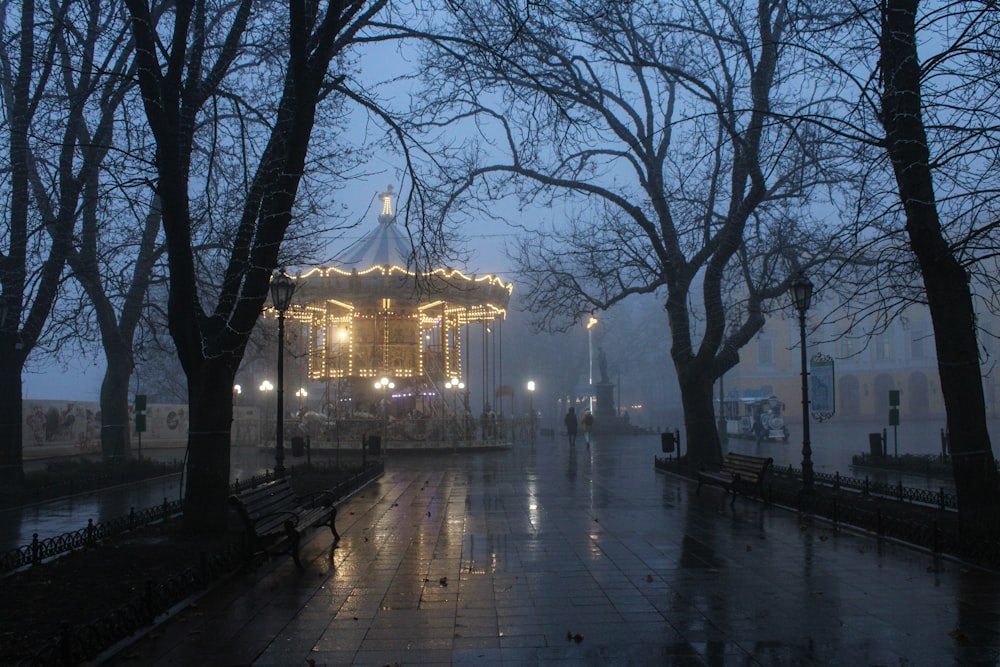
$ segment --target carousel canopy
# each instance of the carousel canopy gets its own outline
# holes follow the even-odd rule
[[[377,227],[360,239],[346,248],[336,259],[338,265],[342,268],[364,270],[369,268],[386,266],[407,267],[412,259],[411,244],[395,223],[391,201],[393,190],[391,184],[385,193],[381,195],[383,203]]]
[[[388,299],[405,302],[422,309],[431,304],[445,304],[467,310],[464,321],[479,321],[503,317],[509,302],[512,286],[495,275],[469,276],[456,269],[440,268],[418,272],[411,270],[413,254],[409,238],[398,228],[392,207],[393,191],[391,186],[380,196],[382,203],[377,226],[338,255],[334,266],[313,268],[297,276],[296,301],[301,305],[316,306],[330,300],[352,308],[373,300]]]
[[[392,187],[380,195],[382,204],[377,227],[342,252],[335,266],[313,268],[296,275],[295,304],[287,315],[307,326],[309,345],[309,376],[314,379],[389,377],[438,379],[462,377],[462,327],[474,323],[486,324],[505,317],[513,286],[494,275],[470,276],[449,267],[415,272],[409,239],[397,228],[392,208]]]

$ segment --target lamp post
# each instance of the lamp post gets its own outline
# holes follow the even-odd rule
[[[589,400],[588,407],[593,412],[593,355],[592,334],[592,330],[599,320],[591,315],[587,324],[588,338],[589,376]]]
[[[456,424],[464,424],[464,420],[460,421],[459,420],[457,405],[458,403],[457,398],[459,391],[463,390],[466,386],[458,378],[454,378],[445,383],[445,388],[452,391],[453,407],[453,415],[456,421]],[[457,425],[454,432],[458,431]]]
[[[535,442],[536,433],[535,422],[536,417],[533,405],[533,398],[536,387],[536,383],[532,380],[527,381],[527,388],[529,399],[529,406],[530,416],[529,420],[530,436],[530,442],[533,446]]]
[[[290,305],[295,288],[295,282],[282,270],[272,275],[270,283],[270,289],[272,304],[278,314],[277,386],[276,440],[275,451],[275,478],[283,478],[285,473],[283,439],[284,399],[283,378],[284,319],[286,312]]]
[[[814,481],[814,474],[811,456],[808,387],[807,376],[807,359],[805,325],[806,313],[810,306],[814,286],[800,269],[797,275],[790,283],[790,292],[793,303],[799,314],[800,347],[801,359],[801,383],[803,427],[802,460],[802,482],[804,488],[811,488]]]
[[[258,388],[260,392],[265,396],[263,400],[265,407],[267,402],[267,392],[272,391],[274,388],[273,384],[270,381],[265,379],[261,383]],[[264,423],[266,424],[266,406],[263,412]],[[263,442],[263,429],[261,429],[261,438]]]
[[[300,387],[295,393],[295,395],[298,399],[298,409],[301,414],[303,405],[303,399],[308,397],[308,392],[306,388]]]
[[[386,444],[387,436],[387,406],[386,391],[394,388],[395,384],[386,377],[382,377],[379,381],[376,381],[374,385],[376,389],[382,391],[381,409],[383,448]]]

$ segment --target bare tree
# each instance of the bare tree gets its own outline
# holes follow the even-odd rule
[[[445,101],[426,110],[437,117],[455,111],[478,122],[483,142],[468,152],[446,210],[454,214],[478,185],[488,186],[487,198],[516,192],[523,200],[546,203],[569,221],[540,230],[528,222],[518,257],[530,307],[547,329],[559,329],[637,294],[660,294],[667,314],[663,335],[671,338],[670,354],[680,387],[691,462],[711,465],[722,459],[711,394],[714,380],[738,363],[740,350],[763,326],[767,309],[785,294],[794,270],[819,264],[836,239],[810,219],[811,199],[823,196],[823,187],[838,178],[828,167],[839,152],[822,133],[781,117],[824,93],[783,47],[790,26],[811,20],[810,8],[799,3],[706,1],[686,3],[550,3],[521,7],[516,3],[456,3],[455,13],[463,28],[459,40],[443,44],[430,69]]]
[[[53,189],[51,182],[64,164],[47,164],[40,154],[30,160],[32,189],[43,222],[52,230],[61,208],[74,206],[79,219],[79,233],[75,233],[67,264],[89,298],[107,363],[100,394],[102,451],[105,458],[124,457],[130,448],[128,383],[133,369],[133,347],[136,330],[145,311],[147,289],[153,278],[159,228],[158,203],[148,204],[148,212],[134,210],[143,203],[120,196],[131,173],[131,189],[148,178],[148,164],[141,159],[142,136],[134,130],[129,138],[122,136],[120,112],[134,88],[134,61],[122,2],[78,3],[63,22],[77,30],[85,26],[81,46],[69,43],[62,31],[56,31],[55,57],[62,72],[79,72],[77,80],[63,76],[68,99],[93,98],[93,108],[78,129],[76,137],[88,168],[80,173],[60,176],[65,180],[80,179],[79,201],[51,201]],[[108,157],[115,145],[131,146],[131,150],[116,149],[114,159]],[[120,268],[132,265],[130,275]],[[79,335],[79,329],[73,326],[72,335]]]
[[[0,452],[0,470],[5,481],[18,481],[22,476],[21,375],[29,354],[39,345],[63,282],[66,263],[73,250],[75,228],[109,148],[114,116],[128,85],[122,80],[128,65],[128,41],[112,35],[114,21],[122,18],[114,3],[79,3],[68,0],[55,3],[22,2],[17,17],[7,15],[8,3],[0,4],[6,41],[0,56],[0,85],[8,124],[5,129],[9,150],[8,179],[4,186],[6,197],[6,223],[2,236],[4,249],[0,257],[0,276],[6,315],[0,326],[0,419],[3,442]]]
[[[945,233],[939,215],[934,177],[935,162],[924,121],[925,111],[920,96],[928,70],[921,67],[917,45],[919,0],[883,0],[880,6],[880,121],[885,130],[885,144],[905,215],[906,232],[922,276],[934,331],[942,393],[945,403],[960,510],[966,526],[998,525],[996,509],[1000,494],[987,425],[973,301],[968,272]],[[972,10],[995,25],[989,14],[996,10],[985,5]],[[977,29],[974,15],[964,22],[968,34]],[[966,140],[966,150],[977,142]]]
[[[844,300],[832,317],[843,317],[854,327],[879,332],[914,303],[926,305],[931,315],[960,506],[965,526],[995,521],[998,492],[994,459],[987,427],[975,307],[996,309],[997,261],[1000,178],[1000,114],[997,109],[1000,26],[994,3],[904,0],[852,1],[831,4],[840,12],[838,21],[795,35],[796,48],[851,84],[841,95],[802,112],[801,119],[841,135],[855,153],[855,172],[854,215],[844,221],[854,230],[858,245],[837,274]]]
[[[188,530],[215,530],[225,525],[233,383],[250,334],[265,302],[271,272],[278,266],[280,246],[289,226],[320,102],[341,90],[344,76],[328,74],[332,60],[344,54],[360,33],[386,6],[386,1],[309,3],[292,0],[284,17],[275,6],[247,1],[223,5],[183,1],[176,4],[168,22],[157,25],[145,0],[127,0],[138,58],[138,77],[148,121],[156,142],[156,191],[162,203],[163,226],[168,246],[169,288],[168,311],[170,331],[188,382],[190,416],[189,451],[184,520]],[[241,90],[252,90],[262,96],[272,90],[280,91],[268,119],[270,130],[261,151],[244,155],[247,176],[239,208],[233,211],[234,229],[226,248],[225,272],[216,290],[200,290],[192,234],[196,222],[192,214],[192,166],[199,120],[216,101],[242,98]],[[265,50],[286,53],[284,65],[276,70],[258,66]]]

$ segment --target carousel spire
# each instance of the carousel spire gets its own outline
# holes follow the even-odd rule
[[[387,225],[394,222],[395,216],[393,212],[393,207],[392,200],[395,195],[392,184],[389,184],[385,192],[379,194],[378,196],[382,203],[381,212],[378,219],[381,224]]]

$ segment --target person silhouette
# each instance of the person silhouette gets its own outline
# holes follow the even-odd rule
[[[571,446],[575,445],[578,429],[578,424],[574,406],[569,408],[564,420],[569,443]]]

